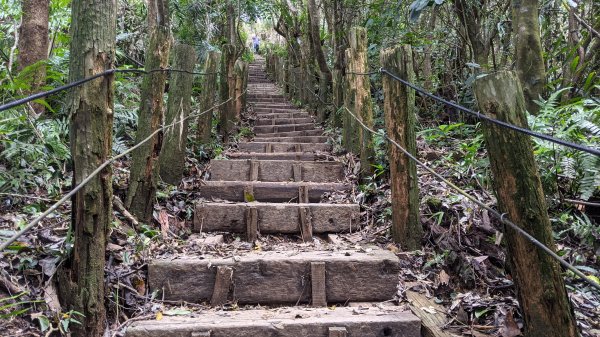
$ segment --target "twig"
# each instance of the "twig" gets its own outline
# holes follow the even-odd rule
[[[564,201],[569,202],[575,204],[585,205],[587,206],[600,207],[600,203],[589,202],[580,200],[568,199],[563,199]]]
[[[56,199],[52,199],[34,196],[17,194],[15,193],[0,193],[0,195],[17,197],[22,198],[34,199],[39,200],[53,202],[57,201]]]
[[[113,196],[113,205],[129,222],[133,225],[134,229],[138,230],[139,221],[125,208],[122,201],[118,196],[114,195]]]

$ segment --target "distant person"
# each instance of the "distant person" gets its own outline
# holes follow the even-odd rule
[[[253,48],[256,54],[260,53],[259,52],[260,40],[259,38],[255,33],[252,38],[253,46]]]

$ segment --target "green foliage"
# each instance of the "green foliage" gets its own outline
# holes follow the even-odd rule
[[[535,139],[535,152],[541,168],[542,180],[547,191],[556,191],[559,184],[567,195],[575,196],[587,201],[592,195],[598,193],[600,186],[600,158],[593,155],[557,145],[543,140]],[[594,148],[599,148],[600,140],[600,103],[594,99],[576,99],[560,106],[558,102],[562,93],[567,88],[555,92],[545,101],[540,102],[541,108],[538,116],[529,116],[529,124],[533,130]]]

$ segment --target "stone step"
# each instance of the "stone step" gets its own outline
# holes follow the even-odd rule
[[[256,142],[243,142],[238,144],[238,150],[245,152],[267,153],[276,152],[327,152],[331,151],[332,147],[330,144],[316,143],[280,143],[276,142],[272,143]]]
[[[397,292],[400,260],[393,252],[372,247],[366,250],[310,251],[251,251],[230,257],[215,257],[205,254],[200,258],[185,257],[181,259],[156,259],[149,262],[148,269],[148,279],[150,292],[158,291],[158,298],[171,301],[184,301],[192,303],[215,302],[212,298],[214,293],[222,293],[226,299],[241,304],[286,304],[311,303],[316,306],[339,303],[378,301],[386,301],[394,298]],[[228,273],[228,278],[216,281],[218,268],[223,273]]]
[[[269,133],[267,133],[255,132],[257,136],[264,137],[284,137],[305,136],[322,136],[323,132],[323,130],[319,129],[315,129],[313,130],[291,131],[287,132]]]
[[[319,155],[309,152],[305,153],[295,152],[265,153],[255,153],[235,152],[227,153],[227,157],[231,159],[244,159],[267,160],[284,160],[305,161],[327,160],[326,155]]]
[[[319,202],[324,193],[330,193],[336,191],[346,191],[350,189],[351,185],[343,183],[323,183],[301,182],[278,182],[222,181],[207,181],[199,187],[200,196],[206,199],[216,199],[240,202],[256,200],[262,202],[308,202],[312,203]]]
[[[285,97],[281,94],[263,93],[265,94],[256,95],[258,94],[248,94],[248,96],[247,96],[249,100],[257,98],[281,98]]]
[[[300,110],[301,109],[295,108],[278,108],[258,107],[254,107],[253,110],[258,115],[267,115],[277,113],[303,113],[308,114],[308,112]]]
[[[161,320],[150,320],[133,322],[126,332],[126,337],[260,337],[374,337],[378,336],[401,337],[421,337],[421,324],[418,318],[408,311],[403,311],[401,307],[386,306],[382,308],[372,307],[336,307],[335,310],[327,308],[293,308],[285,307],[274,309],[263,309],[228,311],[204,311],[195,317],[179,316],[165,317]]]
[[[311,118],[279,118],[277,119],[261,119],[257,120],[255,124],[258,125],[281,125],[298,124],[302,124],[313,123],[313,119]]]
[[[286,118],[309,118],[310,114],[306,112],[302,111],[294,110],[280,110],[274,113],[268,112],[269,113],[259,112],[256,113],[257,119],[264,119],[268,120]]]
[[[266,107],[267,108],[288,108],[292,109],[297,107],[288,102],[249,102],[256,107],[262,108]]]
[[[254,126],[253,130],[255,134],[264,133],[272,133],[287,132],[296,131],[315,130],[315,123],[305,123],[303,124],[298,124],[276,125],[262,125]]]
[[[279,142],[289,143],[293,142],[298,143],[326,143],[329,137],[325,136],[302,136],[280,137],[264,137],[255,137],[253,141],[260,142],[266,142],[270,143]]]
[[[284,97],[276,97],[272,98],[266,97],[258,97],[260,98],[255,98],[251,99],[251,102],[256,104],[257,103],[285,103],[290,102]]]
[[[252,208],[257,209],[257,220],[256,227],[261,234],[301,234],[302,222],[300,211],[306,210],[313,234],[336,233],[346,232],[357,229],[360,222],[360,207],[356,204],[299,204],[277,203],[254,203],[197,203],[193,220],[193,232],[202,232],[223,231],[235,233],[246,233],[249,225],[247,221],[247,212]]]
[[[343,180],[344,176],[344,169],[343,164],[336,162],[274,161],[262,160],[258,161],[246,160],[211,160],[210,165],[211,180],[216,181],[253,181],[276,182],[295,181],[299,182],[303,181],[308,182],[335,182]]]

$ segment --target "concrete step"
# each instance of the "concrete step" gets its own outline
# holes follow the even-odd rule
[[[156,259],[148,263],[148,279],[150,292],[158,291],[158,297],[165,300],[201,303],[211,300],[215,292],[223,294],[226,299],[241,304],[286,304],[311,303],[316,306],[323,306],[327,304],[355,302],[382,301],[393,299],[397,292],[400,260],[393,252],[375,247],[366,250],[312,251],[251,251],[227,258],[205,254],[200,258],[185,257],[181,259]],[[222,274],[229,270],[227,279],[216,282],[218,268]]]
[[[346,232],[357,229],[360,222],[360,207],[356,204],[299,204],[277,203],[200,203],[196,205],[193,222],[193,232],[202,232],[223,231],[235,233],[246,233],[249,226],[247,212],[252,208],[257,209],[257,222],[256,227],[261,234],[301,234],[302,220],[300,213],[304,209],[308,209],[307,213],[313,234],[334,233]]]
[[[263,94],[257,95],[259,94],[248,94],[248,99],[263,98],[283,98],[285,97],[281,94],[265,93]]]
[[[275,97],[271,98],[267,97],[257,97],[259,98],[254,98],[250,99],[250,102],[255,103],[285,103],[290,102],[284,97]]]
[[[289,202],[304,203],[308,202],[312,203],[319,202],[324,193],[330,193],[336,191],[346,191],[350,189],[351,185],[343,183],[324,183],[302,182],[279,182],[235,181],[208,181],[199,187],[200,196],[206,199],[211,200],[217,199],[240,202],[256,200],[262,202]]]
[[[255,125],[279,125],[298,124],[302,124],[313,123],[313,119],[311,118],[280,118],[276,119],[260,119],[256,121]]]
[[[238,150],[245,152],[267,153],[278,152],[329,152],[332,148],[330,144],[316,143],[280,143],[276,142],[272,143],[256,142],[244,142],[238,144]]]
[[[261,119],[270,120],[275,119],[290,118],[294,119],[299,118],[309,118],[310,114],[307,112],[296,110],[281,110],[274,113],[270,113],[258,112],[256,113],[257,119]]]
[[[305,153],[293,152],[267,153],[255,153],[235,152],[227,153],[227,157],[231,159],[244,159],[267,160],[282,160],[305,161],[327,160],[326,155],[319,155],[309,152]]]
[[[386,307],[381,308],[373,307],[369,308],[359,307],[337,307],[333,310],[326,308],[292,308],[286,307],[274,309],[265,309],[226,311],[204,311],[195,317],[177,316],[170,317],[166,316],[161,320],[150,320],[133,322],[126,332],[126,337],[251,337],[374,337],[378,336],[401,337],[421,337],[421,324],[418,318],[408,311],[402,311],[401,307]]]
[[[281,137],[264,137],[255,137],[253,141],[260,142],[267,142],[271,143],[280,142],[288,143],[292,142],[299,143],[326,143],[328,138],[327,136],[303,136]]]
[[[264,133],[272,133],[287,132],[296,131],[315,130],[315,123],[305,123],[303,124],[298,124],[276,125],[260,125],[254,126],[253,130],[255,134]]]
[[[259,115],[263,115],[277,113],[304,113],[309,114],[305,111],[303,111],[297,108],[278,108],[260,107],[256,107],[252,110]]]
[[[269,133],[255,132],[256,135],[262,137],[284,137],[305,136],[322,136],[323,132],[323,130],[319,129],[313,129],[313,130],[291,131],[287,132]]]
[[[282,103],[284,102],[250,102],[252,101],[248,102],[258,108],[274,108],[272,109],[279,108],[287,108],[291,109],[296,108],[295,106],[288,102]]]
[[[211,160],[210,164],[211,180],[216,181],[253,181],[276,182],[295,181],[299,182],[303,181],[308,182],[335,182],[343,180],[344,176],[344,169],[343,164],[336,162],[321,162],[261,160],[256,161],[250,160]]]

